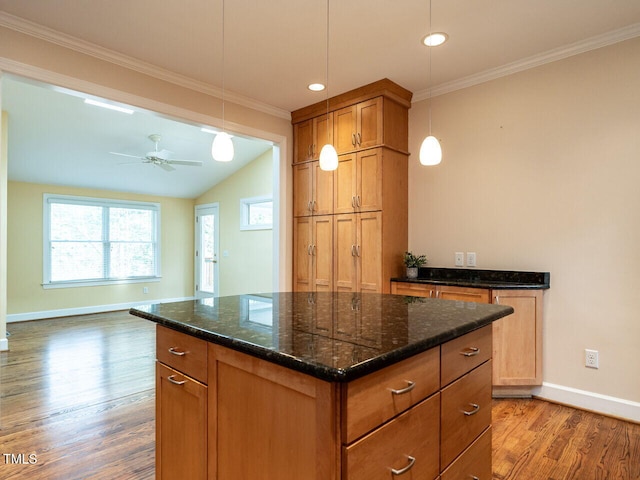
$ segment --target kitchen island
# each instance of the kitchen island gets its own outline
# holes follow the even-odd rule
[[[157,478],[265,479],[372,480],[379,478],[458,478],[463,471],[481,478],[491,478],[490,442],[491,404],[491,323],[513,312],[512,307],[378,294],[326,293],[319,292],[232,296],[144,306],[131,309],[132,314],[157,322],[157,457]]]

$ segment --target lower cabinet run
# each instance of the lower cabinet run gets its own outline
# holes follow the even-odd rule
[[[158,325],[157,330],[157,479],[280,480],[342,480],[437,479],[450,480],[465,478],[491,479],[491,324],[348,383],[328,382]]]

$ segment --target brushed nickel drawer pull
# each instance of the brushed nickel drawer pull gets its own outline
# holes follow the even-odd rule
[[[403,474],[410,470],[414,465],[416,460],[415,458],[411,456],[406,456],[409,461],[409,462],[407,466],[401,469],[391,469],[392,474],[398,476]]]
[[[480,350],[478,347],[469,347],[463,351],[460,352],[460,354],[466,356],[464,357],[469,357],[478,355]]]
[[[167,377],[168,381],[176,385],[182,385],[186,383],[186,380],[180,381],[175,380],[175,375],[170,375],[172,376]]]
[[[480,480],[480,478],[474,475],[472,475],[469,477],[473,480]]]
[[[467,411],[463,410],[464,415],[467,416],[471,416],[475,414],[480,410],[480,406],[478,404],[470,403],[469,406],[470,404],[473,408],[473,410],[469,411]]]
[[[397,395],[401,395],[409,392],[415,388],[415,382],[410,381],[406,381],[408,385],[408,386],[402,389],[391,389],[392,394]]]
[[[171,347],[168,349],[171,354],[178,356],[183,356],[187,353],[185,351],[181,351],[176,349],[176,347]]]

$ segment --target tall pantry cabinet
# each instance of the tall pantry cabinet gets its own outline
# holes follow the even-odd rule
[[[387,79],[379,81],[329,99],[327,113],[327,102],[323,101],[292,112],[294,139],[293,188],[294,245],[293,260],[293,290],[298,291],[341,291],[390,293],[390,278],[402,276],[402,258],[408,242],[408,110],[411,104],[412,93]],[[319,152],[329,139],[339,154],[339,168],[331,173],[319,169]]]

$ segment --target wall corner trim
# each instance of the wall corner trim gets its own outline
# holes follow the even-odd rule
[[[640,402],[637,402],[569,387],[545,382],[543,382],[543,385],[534,391],[534,397],[540,399],[606,415],[637,423],[640,423]]]

